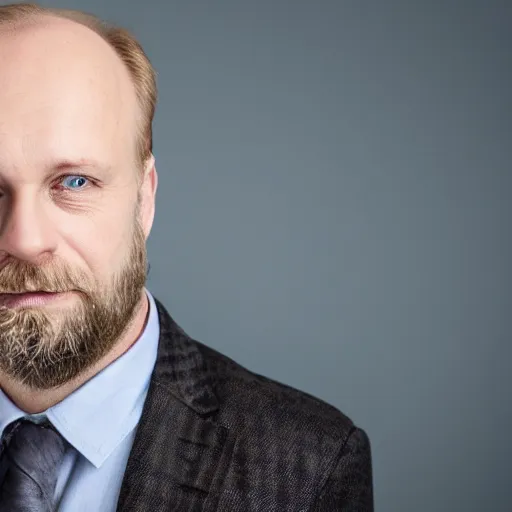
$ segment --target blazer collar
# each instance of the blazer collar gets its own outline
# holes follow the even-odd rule
[[[229,462],[230,457],[226,449],[229,430],[215,422],[215,413],[220,406],[214,391],[214,375],[200,349],[200,344],[190,339],[172,319],[160,302],[156,301],[160,322],[160,333],[158,353],[147,396],[125,472],[117,507],[117,512],[166,512],[170,510],[215,510],[225,471],[221,471]]]
[[[160,302],[156,300],[160,323],[160,338],[157,359],[152,377],[154,381],[166,389],[179,400],[201,415],[211,414],[217,410],[219,405],[216,395],[213,391],[214,377],[212,372],[199,349],[198,343],[192,340],[176,323],[167,312]]]

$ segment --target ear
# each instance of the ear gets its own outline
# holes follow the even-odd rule
[[[158,182],[158,178],[155,163],[154,155],[151,155],[146,162],[142,179],[139,190],[140,210],[140,220],[146,239],[147,239],[150,233],[153,223],[155,211],[155,201]]]

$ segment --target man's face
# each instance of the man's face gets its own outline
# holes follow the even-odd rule
[[[84,27],[68,21],[50,20],[45,26],[25,28],[15,33],[0,32],[0,372],[33,388],[48,389],[69,381],[94,364],[111,349],[130,323],[141,300],[146,272],[145,242],[152,223],[154,192],[146,179],[137,181],[135,146],[137,107],[134,90],[123,64],[101,38]]]

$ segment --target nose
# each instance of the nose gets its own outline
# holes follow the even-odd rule
[[[55,251],[56,241],[56,227],[51,221],[48,216],[47,208],[42,198],[38,197],[36,193],[28,191],[0,199],[0,203],[5,202],[10,203],[0,205],[0,254],[10,256],[20,260],[36,263]]]

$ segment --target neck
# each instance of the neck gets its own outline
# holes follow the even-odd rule
[[[27,387],[0,373],[0,387],[3,391],[17,407],[29,414],[35,414],[40,413],[60,402],[125,353],[140,337],[145,327],[149,310],[149,303],[144,290],[136,310],[136,313],[129,327],[118,341],[111,351],[85,372],[60,387],[47,390],[35,390]]]

